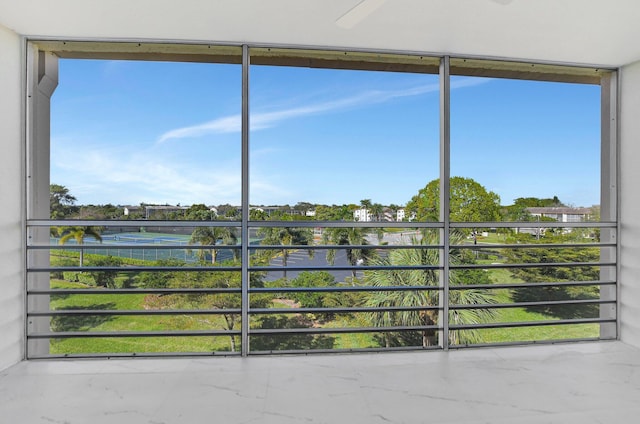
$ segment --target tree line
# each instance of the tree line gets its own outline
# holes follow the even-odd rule
[[[282,298],[290,299],[297,307],[310,308],[353,307],[390,308],[386,311],[366,313],[367,322],[375,327],[386,328],[421,326],[423,331],[381,331],[378,342],[381,346],[421,345],[426,347],[438,342],[437,330],[430,328],[439,322],[439,290],[430,290],[441,283],[436,267],[439,263],[439,250],[426,247],[439,244],[438,232],[424,230],[411,240],[416,249],[391,249],[383,255],[368,245],[366,229],[359,227],[331,227],[323,230],[321,243],[327,245],[344,246],[347,260],[354,269],[349,281],[337,282],[332,274],[325,272],[304,272],[290,279],[284,270],[282,280],[266,282],[263,273],[251,272],[251,287],[299,288],[312,287],[330,287],[345,283],[378,287],[415,287],[415,290],[381,290],[362,293],[320,293],[304,291],[251,296],[251,308],[263,308]],[[452,177],[450,183],[450,220],[465,222],[493,222],[508,218],[521,221],[531,220],[526,213],[527,206],[562,206],[560,199],[519,198],[511,207],[501,207],[499,196],[470,178]],[[449,284],[466,288],[450,291],[449,303],[460,305],[484,305],[483,309],[464,308],[451,311],[449,321],[455,324],[470,324],[488,322],[495,318],[495,311],[485,307],[497,302],[493,291],[482,287],[492,283],[490,276],[481,269],[463,269],[451,273]],[[205,288],[239,289],[241,283],[238,271],[201,272],[165,271],[140,273],[131,284],[144,288]],[[266,265],[278,255],[286,268],[290,253],[313,244],[313,231],[309,228],[264,226],[257,231],[261,244],[271,246],[251,256],[252,265]],[[218,262],[218,252],[222,246],[237,246],[238,235],[233,227],[195,227],[191,232],[189,244],[204,246],[195,250],[203,266],[240,266],[237,254]],[[236,293],[148,295],[145,307],[164,309],[202,309],[239,310],[240,295]],[[504,260],[509,263],[597,262],[598,250],[594,248],[574,249],[504,249]],[[269,215],[257,209],[250,211],[251,221],[273,219],[293,221],[301,218],[323,220],[353,220],[353,207],[346,205],[329,207],[304,203],[295,214],[282,208]],[[594,266],[577,267],[515,268],[511,272],[514,277],[526,282],[597,280],[598,269]],[[439,180],[432,180],[405,205],[417,221],[440,221]],[[588,299],[597,295],[595,286],[584,288],[556,287],[540,289],[530,288],[514,291],[514,301]],[[278,328],[309,327],[334,318],[331,313],[288,315],[262,315],[254,319],[256,328]],[[75,206],[75,199],[66,187],[53,184],[51,188],[51,217],[57,219],[81,218],[82,207]],[[262,336],[261,346],[266,349],[318,346],[327,347],[331,341],[327,336],[313,336],[288,339]],[[61,244],[73,239],[80,246],[88,236],[101,242],[101,228],[88,226],[68,226],[51,229]],[[196,204],[185,210],[180,219],[203,221],[235,218],[230,207],[222,218],[203,204]],[[471,250],[451,249],[450,258],[451,264],[474,264],[478,261]],[[472,343],[479,340],[478,332],[470,330],[460,330],[449,333],[450,343]],[[110,287],[115,284],[116,272],[99,271],[91,276],[97,286]],[[545,235],[545,242],[563,243],[578,235],[551,231]],[[239,323],[239,313],[224,312],[224,329],[233,331]],[[530,235],[512,234],[506,242],[532,244]],[[104,219],[113,208],[108,205],[87,210]],[[464,230],[451,233],[452,245],[466,243]],[[181,267],[185,262],[175,260],[161,260],[153,265]],[[91,264],[97,266],[117,266],[117,258],[109,258]],[[367,198],[360,205],[378,214],[378,207]],[[358,279],[355,267],[362,264],[381,268],[365,270]],[[333,264],[337,249],[326,249],[326,262]],[[316,217],[307,217],[302,212],[315,207]],[[230,350],[238,349],[235,336],[230,336]],[[545,313],[561,315],[563,310],[548,308]],[[583,316],[594,311],[576,311],[573,316]],[[83,266],[83,250],[80,249],[79,266]],[[398,266],[417,268],[392,269]]]

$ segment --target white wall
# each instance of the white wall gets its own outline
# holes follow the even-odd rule
[[[21,41],[18,35],[0,25],[0,94],[0,159],[0,198],[2,202],[0,209],[0,370],[23,359],[24,318],[23,271],[22,243],[23,245],[21,215],[23,200],[23,164],[21,122]]]
[[[640,348],[640,190],[637,185],[640,180],[640,168],[638,164],[640,157],[640,93],[640,62],[623,67],[621,71],[620,118],[620,190],[619,194],[621,215],[620,222],[621,228],[620,241],[621,245],[620,254],[620,304],[621,340]]]

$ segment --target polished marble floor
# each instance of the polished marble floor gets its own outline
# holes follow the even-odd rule
[[[543,423],[581,424],[604,423],[634,423],[640,421],[640,350],[618,342],[595,343],[480,349],[445,352],[434,352],[229,358],[43,361],[24,362],[0,372],[0,423],[92,424],[255,423],[372,423],[538,424]]]

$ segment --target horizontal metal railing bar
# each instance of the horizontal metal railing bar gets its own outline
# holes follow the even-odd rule
[[[167,309],[160,310],[154,309],[130,310],[88,310],[77,310],[67,309],[65,310],[58,310],[44,311],[28,312],[27,315],[32,317],[49,316],[82,316],[86,315],[97,316],[142,316],[147,315],[151,316],[162,315],[208,315],[231,314],[240,314],[242,309],[217,309],[209,310],[195,309],[191,310],[185,309],[175,309],[171,310]]]
[[[184,244],[144,244],[140,243],[132,245],[100,243],[96,244],[92,243],[87,244],[86,244],[42,245],[31,245],[27,246],[27,250],[49,250],[53,251],[60,250],[116,250],[120,249],[149,250],[209,250],[214,249],[218,250],[227,249],[241,249],[242,245],[202,245],[196,244],[192,245]]]
[[[266,329],[262,328],[258,329],[249,329],[249,335],[267,335],[290,334],[333,334],[356,333],[375,333],[398,332],[437,330],[442,330],[442,328],[436,325],[425,325],[423,326],[404,326],[382,327],[338,327],[334,328],[320,327],[287,328],[273,329]]]
[[[241,309],[211,309],[207,310],[199,309],[170,309],[112,310],[95,309],[77,310],[68,309],[62,310],[36,311],[27,312],[29,317],[77,316],[143,316],[147,315],[151,316],[162,315],[209,315],[232,314],[241,314]],[[285,314],[290,313],[294,314],[307,313],[345,313],[368,312],[383,312],[440,310],[444,309],[436,306],[416,306],[412,307],[364,307],[342,308],[262,308],[250,309],[250,314]]]
[[[314,221],[310,220],[300,221],[272,221],[248,221],[249,228],[266,228],[270,227],[299,228],[400,228],[410,230],[414,230],[420,228],[430,228],[439,229],[444,228],[444,223],[440,222],[424,222],[414,221],[410,222],[384,221]]]
[[[442,270],[444,267],[437,265],[360,265],[352,266],[348,265],[332,266],[320,265],[318,266],[250,266],[249,271],[259,272],[278,271],[328,271],[361,271],[384,270]]]
[[[140,289],[33,289],[27,290],[27,295],[72,295],[76,294],[89,295],[107,295],[120,294],[124,295],[139,294],[215,294],[225,293],[236,294],[241,293],[241,288],[144,288]],[[334,286],[332,287],[271,287],[249,288],[249,293],[318,293],[325,292],[329,293],[336,292],[366,292],[389,291],[441,291],[443,287],[433,286]]]
[[[232,336],[241,334],[240,330],[194,330],[188,331],[183,330],[179,331],[125,331],[103,332],[61,332],[33,333],[26,335],[30,339],[57,339],[80,338],[116,338],[120,337],[124,338],[145,337],[188,337],[192,336],[196,337],[207,336]],[[441,327],[434,325],[426,325],[424,326],[371,327],[352,327],[348,328],[344,327],[332,328],[311,328],[307,327],[301,328],[267,329],[249,329],[249,335],[305,334],[324,334],[396,332],[436,330],[441,330]]]
[[[605,341],[610,339],[603,339],[595,337],[591,338],[560,339],[542,340],[530,340],[505,342],[483,343],[455,344],[450,344],[448,348],[453,349],[480,348],[491,348],[499,347],[520,346],[537,345],[558,344],[563,344],[587,342]]]
[[[120,294],[124,295],[139,294],[200,294],[241,293],[241,288],[151,288],[129,289],[112,289],[31,289],[27,290],[27,295],[73,295],[77,294],[88,295],[107,295]]]
[[[545,326],[559,325],[582,324],[589,324],[612,323],[617,321],[615,319],[587,318],[582,318],[580,319],[572,319],[550,320],[537,321],[517,322],[494,323],[472,324],[458,324],[460,325],[451,324],[449,327],[450,330],[462,330],[483,329],[506,328],[518,328],[522,327]]]
[[[36,244],[27,246],[27,250],[100,250],[107,249],[111,250],[122,249],[154,249],[187,250],[220,249],[239,249],[243,246],[238,244],[234,245],[221,244],[215,245],[187,244],[175,244],[154,242],[149,244],[138,243],[134,244],[122,244],[98,243],[89,242],[81,245],[77,244]],[[403,249],[438,250],[443,249],[443,245],[399,244],[336,245],[270,245],[252,244],[247,247],[251,250],[338,250],[344,249],[363,250],[384,250]],[[616,247],[616,243],[568,243],[522,244],[495,244],[480,243],[476,244],[467,244],[451,245],[450,249],[486,250],[497,249],[542,249],[555,248],[559,249]]]
[[[463,285],[450,285],[448,290],[462,290],[485,289],[508,289],[531,288],[560,287],[587,286],[595,286],[616,285],[617,281],[605,280],[599,280],[595,281],[580,281],[558,282],[541,282],[519,283],[497,284],[481,284],[473,285],[475,284]]]
[[[302,227],[325,228],[347,228],[351,227],[366,228],[404,228],[408,229],[425,228],[444,228],[444,223],[436,221],[402,221],[400,222],[394,221],[305,221],[249,221],[249,227]],[[474,229],[483,228],[617,228],[616,222],[606,221],[592,222],[588,221],[574,222],[542,221],[520,221],[516,222],[502,221],[497,222],[450,222],[449,226],[452,228],[470,228]]]
[[[344,249],[357,250],[387,250],[400,249],[441,250],[445,247],[442,245],[414,245],[408,244],[404,245],[378,244],[369,244],[365,245],[252,245],[248,246],[249,250],[340,250]]]
[[[241,288],[140,288],[136,289],[27,289],[27,294],[36,295],[105,294],[109,295],[118,294],[207,294],[230,293],[241,293]],[[284,287],[250,288],[249,293],[282,293],[293,292],[297,293],[304,292],[357,292],[380,291],[411,291],[418,290],[437,291],[443,288],[436,286],[333,286],[331,287]],[[451,290],[503,289],[537,288],[583,286],[594,286],[615,285],[616,281],[586,281],[582,282],[555,282],[496,284],[460,285],[448,287]]]
[[[138,243],[128,244],[120,243],[96,242],[90,241],[83,244],[32,244],[26,246],[28,250],[44,250],[115,249],[240,249],[242,244],[174,244],[170,241],[160,242],[154,239],[140,239],[151,243]],[[351,249],[355,250],[372,249],[429,249],[433,250],[445,248],[440,244],[293,244],[289,245],[277,244],[249,244],[249,250],[310,250]],[[489,243],[480,242],[476,244],[452,244],[449,248],[454,249],[484,250],[489,249],[516,249],[591,248],[617,247],[616,243],[608,243],[602,242],[590,243]]]
[[[213,351],[209,352],[148,352],[116,353],[91,353],[69,354],[53,354],[29,356],[29,360],[72,359],[83,359],[88,358],[92,359],[105,358],[139,358],[206,357],[217,356],[222,357],[240,356],[241,352],[221,351]],[[339,349],[310,349],[288,350],[261,350],[249,351],[249,355],[253,356],[298,354],[359,353],[374,353],[427,350],[442,350],[441,346],[433,345],[431,346],[411,346]],[[487,348],[536,345],[563,344],[610,341],[615,338],[595,338],[557,339],[486,343],[466,344],[451,344],[448,348],[458,350],[470,348]]]
[[[223,336],[241,335],[240,330],[180,330],[178,331],[124,331],[102,332],[91,332],[87,331],[65,332],[33,333],[27,335],[27,339],[56,339],[79,338],[114,338],[121,337],[125,338],[142,337],[182,337]]]
[[[45,219],[30,219],[25,223],[29,226],[43,227],[56,226],[101,226],[110,227],[114,226],[123,227],[172,227],[207,226],[241,226],[241,221],[233,220],[150,220],[143,219],[127,220],[103,220],[71,219],[67,220]],[[346,227],[395,228],[443,228],[445,223],[438,221],[341,221],[309,220],[287,221],[283,220],[255,221],[250,220],[248,223],[250,227],[329,227],[342,228]],[[589,221],[571,222],[549,221],[492,221],[472,222],[452,221],[448,225],[453,228],[496,228],[561,227],[566,228],[617,227],[617,223],[612,221]]]
[[[353,353],[379,353],[388,352],[415,351],[438,350],[442,350],[442,346],[437,345],[431,346],[412,346],[390,347],[361,348],[317,349],[301,349],[279,350],[269,350],[249,351],[249,355],[255,356],[274,355],[298,355],[302,354],[307,355],[314,354],[330,354]]]
[[[582,305],[587,304],[599,305],[606,304],[617,304],[616,300],[584,299],[577,300],[551,301],[527,302],[501,303],[489,304],[453,304],[449,305],[449,310],[459,310],[482,309],[499,309],[512,308],[548,306]]]
[[[236,227],[240,228],[242,224],[238,221],[213,220],[209,221],[171,220],[98,220],[57,220],[33,219],[26,222],[27,227],[75,227],[79,226],[106,227],[130,227],[134,228],[147,227]]]
[[[226,272],[231,271],[240,272],[242,267],[234,266],[231,267],[227,266],[179,266],[175,267],[143,266],[132,266],[127,265],[123,266],[106,266],[102,267],[98,266],[70,266],[48,267],[28,267],[27,272],[78,272],[82,271],[87,272],[105,272],[109,271],[118,272],[172,272],[176,271],[183,272],[190,272],[194,271],[201,272]]]
[[[28,267],[27,272],[103,272],[107,271],[120,272],[190,272],[195,271],[218,272],[240,272],[242,267],[234,266],[177,266],[173,267],[169,266],[162,267],[156,266],[126,266],[67,266],[45,267]],[[325,265],[311,266],[286,266],[275,265],[271,266],[251,266],[247,269],[251,272],[289,271],[324,271],[328,272],[335,271],[371,271],[376,270],[380,271],[411,270],[442,270],[443,266],[435,265],[353,265],[329,266]],[[502,263],[480,264],[452,264],[448,267],[453,270],[460,269],[501,269],[534,268],[567,267],[607,267],[616,266],[616,262],[559,262],[547,263],[541,262],[539,263]]]
[[[616,266],[616,262],[551,262],[547,263],[543,262],[537,263],[503,263],[481,264],[452,264],[448,267],[451,269],[489,269],[520,268],[541,268],[564,267],[581,267]]]
[[[115,358],[173,358],[196,357],[208,357],[215,356],[219,357],[236,356],[241,356],[241,352],[221,351],[212,351],[210,352],[153,352],[111,353],[94,353],[58,354],[36,355],[27,357],[30,360],[36,360],[67,359],[71,360],[76,359],[99,359],[104,358],[108,359]]]
[[[28,272],[144,272],[197,272],[201,271],[212,272],[239,272],[242,268],[235,266],[185,266],[169,267],[147,266],[126,266],[86,266],[28,267]],[[441,271],[444,267],[437,265],[360,265],[328,266],[324,265],[314,266],[251,266],[247,269],[251,272],[290,271],[324,271],[328,272],[335,271],[367,271],[426,270]],[[607,267],[616,266],[616,262],[555,262],[553,263],[503,263],[481,264],[452,264],[448,267],[453,270],[460,269],[498,269],[568,267]]]
[[[338,308],[254,308],[249,308],[249,314],[289,314],[312,313],[338,313],[387,312],[410,311],[434,311],[443,310],[443,308],[436,306],[421,306],[403,307],[400,306],[396,307],[360,307]]]
[[[610,221],[603,221],[593,222],[589,221],[571,222],[545,221],[520,221],[516,222],[502,221],[497,222],[450,222],[449,225],[452,228],[470,228],[474,229],[487,228],[617,228],[617,223]]]
[[[154,358],[161,357],[165,358],[180,357],[205,357],[218,356],[222,357],[233,356],[240,356],[240,352],[222,351],[212,351],[210,352],[149,352],[113,353],[67,354],[55,354],[31,356],[28,359],[37,360],[65,359],[100,358]],[[247,352],[252,356],[277,355],[285,355],[341,353],[376,353],[406,351],[442,350],[442,346],[435,345],[431,346],[414,346],[362,348],[328,349],[302,349],[280,350],[256,350]],[[573,339],[540,340],[469,344],[451,344],[448,348],[457,350],[471,348],[488,348],[516,346],[560,344],[568,344],[611,340],[596,338],[577,338]]]
[[[355,292],[388,291],[442,291],[444,288],[437,286],[348,286],[319,287],[306,287],[302,288],[284,287],[271,287],[249,288],[249,293],[276,293],[299,292]]]
[[[108,271],[117,272],[197,272],[203,271],[210,272],[239,272],[242,268],[234,266],[233,267],[211,266],[179,266],[175,267],[141,266],[105,266],[103,267],[91,266],[33,267],[26,268],[28,272],[104,272]],[[247,269],[252,272],[287,271],[324,271],[328,272],[335,271],[346,271],[385,270],[442,270],[442,267],[437,265],[408,265],[382,266],[372,265],[344,266],[334,266],[321,265],[317,266],[251,266]]]
[[[34,311],[30,311],[27,315],[32,317],[47,316],[99,315],[130,316],[155,315],[206,315],[229,314],[239,314],[242,309],[166,309],[160,310],[154,309],[132,310],[105,310],[101,309],[95,310],[86,309],[80,310],[64,309],[66,310]],[[260,308],[250,309],[250,314],[277,314],[324,313],[340,313],[383,312],[443,310],[443,307],[431,306],[413,306],[411,307],[362,307],[340,308]],[[615,300],[584,299],[580,300],[525,302],[494,304],[467,304],[461,305],[453,304],[449,306],[449,310],[488,309],[517,308],[524,307],[577,305],[590,304],[616,304]]]
[[[78,354],[54,354],[30,356],[29,360],[74,359],[83,359],[87,358],[91,359],[108,358],[160,358],[201,357],[225,357],[240,356],[242,352],[220,351],[212,351],[210,352],[144,352],[122,353],[100,353]],[[358,353],[375,353],[392,352],[411,351],[442,350],[442,346],[437,345],[431,346],[414,346],[363,348],[318,349],[300,349],[278,350],[251,350],[247,353],[252,356],[277,355],[323,354]]]
[[[132,220],[80,220],[31,219],[26,222],[27,227],[61,227],[84,226],[119,227],[202,227],[218,226],[223,227],[241,227],[241,221],[209,220],[205,221],[181,220],[146,220],[142,219]],[[404,221],[319,221],[313,220],[291,221],[274,221],[248,221],[249,228],[285,227],[306,228],[405,228],[409,229],[424,228],[444,228],[444,223],[432,221],[427,222],[417,221],[408,222]],[[485,224],[482,228],[487,227]]]
[[[593,248],[614,247],[618,246],[614,243],[609,243],[600,242],[596,243],[557,243],[523,244],[492,244],[488,243],[468,244],[454,244],[450,246],[450,249],[491,250],[489,249],[534,249],[538,248],[542,249],[555,248],[562,249],[579,248]]]

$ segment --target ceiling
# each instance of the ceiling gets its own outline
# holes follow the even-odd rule
[[[114,39],[265,44],[447,54],[454,56],[473,56],[616,67],[640,60],[640,0],[192,0],[120,0],[98,1],[76,0],[0,0],[0,25],[26,36],[77,39]]]

